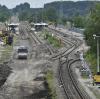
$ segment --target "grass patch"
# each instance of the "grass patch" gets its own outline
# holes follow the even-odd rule
[[[57,99],[57,97],[56,90],[54,86],[54,82],[53,79],[54,81],[53,72],[52,71],[48,71],[46,77],[46,78],[48,85],[49,92],[49,96],[51,96],[51,99]]]
[[[18,36],[14,36],[13,46],[17,44],[16,43],[18,42]]]
[[[91,51],[88,51],[85,56],[86,60],[91,64],[90,67],[90,68],[94,75],[95,73],[96,75],[97,70],[96,61],[96,55],[95,54],[90,52]]]
[[[6,45],[5,46],[0,48],[0,54],[1,52],[0,59],[0,63],[2,63],[11,59],[11,55],[13,50],[13,46],[17,43],[18,39],[18,36],[14,36],[13,45],[12,46]]]
[[[90,74],[90,72],[88,71],[81,71],[81,77],[84,79],[88,79]]]
[[[54,36],[52,36],[52,34],[45,30],[43,31],[41,36],[45,37],[43,38],[45,39],[56,48],[58,48],[62,47],[62,45],[61,40]]]
[[[88,77],[88,75],[84,74],[86,75],[82,75],[83,80],[84,79],[87,79]]]
[[[14,47],[6,45],[5,47],[1,49],[1,53],[0,62],[3,63],[5,61],[9,60],[11,57],[11,55],[13,48]]]

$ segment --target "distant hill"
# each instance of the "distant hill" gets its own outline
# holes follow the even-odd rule
[[[11,10],[15,13],[30,12],[33,14],[44,9],[45,10],[50,8],[54,8],[58,14],[63,14],[65,16],[72,16],[78,13],[78,14],[82,15],[86,15],[89,11],[92,7],[93,9],[93,7],[96,2],[94,1],[80,1],[76,2],[70,1],[57,1],[53,2],[45,4],[43,9],[41,8],[30,8],[30,5],[27,3],[22,4],[18,5],[14,8]],[[100,3],[99,0],[98,3]],[[63,13],[60,13],[61,12]]]
[[[1,6],[0,4],[0,21],[3,22],[9,18],[10,16],[10,10],[5,6]]]
[[[44,5],[44,8],[30,8],[30,4],[27,3],[27,2],[16,6],[16,7],[12,9],[9,9],[5,6],[1,6],[0,4],[0,21],[4,21],[8,19],[9,17],[9,16],[17,14],[18,15],[20,20],[29,20],[31,22],[32,20],[36,20],[40,21],[44,19],[44,20],[47,19],[47,20],[51,18],[51,20],[53,20],[59,17],[62,17],[67,18],[72,17],[78,15],[84,16],[88,14],[91,8],[93,8],[96,2],[94,1],[80,1],[76,2],[70,1],[58,1],[54,2],[48,3]],[[98,3],[100,3],[99,0]]]
[[[63,17],[67,18],[68,17],[72,17],[78,14],[79,15],[85,16],[85,15],[89,13],[90,9],[94,6],[95,2],[93,1],[80,1],[76,2],[70,1],[58,1],[54,2],[48,3],[44,5],[44,8],[30,8],[30,5],[28,3],[24,3],[16,6],[16,7],[12,9],[12,13],[15,14],[16,12],[19,16],[20,21],[21,20],[25,20],[29,19],[30,21],[35,20],[41,21],[44,17],[44,21],[46,17],[47,19],[47,20],[51,18],[51,20],[54,20],[55,18],[57,19],[59,17]]]
[[[34,16],[42,11],[41,8],[30,8],[30,4],[26,2],[22,4],[16,6],[15,8],[11,9],[11,11],[15,16],[15,14],[19,15],[19,19],[22,20],[26,20],[34,17]]]
[[[77,14],[81,15],[85,15],[89,13],[90,9],[93,8],[93,7],[95,3],[94,1],[80,1],[76,2],[70,1],[61,1],[63,2],[59,1],[55,1],[57,2],[52,2],[44,5],[44,9],[53,8],[57,11],[58,15],[61,14],[63,14],[61,15],[66,17],[71,16],[75,16]]]
[[[68,17],[72,17],[78,15],[76,14],[83,16],[87,15],[89,12],[91,8],[93,8],[96,2],[94,1],[80,1],[76,2],[70,1],[57,1],[49,3],[48,3],[44,5],[44,8],[30,8],[30,5],[27,3],[22,4],[18,5],[14,8],[12,10],[13,13],[18,13],[20,17],[21,21],[22,19],[26,19],[24,20],[31,18],[29,17],[33,18],[32,17],[36,18],[37,15],[38,20],[43,18],[40,17],[43,17],[44,14],[50,16],[51,14],[50,15],[48,11],[51,11],[48,9],[54,9],[57,15],[58,16],[54,18],[61,17],[66,17],[64,18]],[[99,0],[98,3],[100,3]],[[27,16],[22,16],[25,15]],[[43,12],[43,16],[42,14]]]

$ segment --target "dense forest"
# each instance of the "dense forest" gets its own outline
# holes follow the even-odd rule
[[[83,15],[83,16],[87,14],[91,8],[92,7],[94,6],[94,2],[92,1],[80,1],[76,2],[70,1],[61,1],[59,2],[55,2],[49,3],[44,5],[44,9],[54,8],[57,12],[58,14],[62,14],[62,16],[67,17],[71,17],[77,15],[75,14]]]
[[[21,4],[12,9],[12,11],[15,15],[16,13],[19,14],[19,18],[20,20],[24,20],[29,19],[29,21],[38,21],[36,22],[43,21],[49,21],[58,22],[60,18],[61,19],[62,19],[63,22],[65,22],[65,20],[69,20],[76,16],[86,16],[89,12],[92,7],[93,9],[93,7],[95,3],[94,1],[81,1],[77,2],[69,1],[59,1],[55,2],[52,2],[44,5],[44,8],[40,8],[34,9],[36,8],[30,8],[30,5],[27,3]],[[25,15],[27,16],[24,16]]]
[[[0,21],[3,22],[4,22],[9,19],[10,15],[11,15],[10,10],[5,6],[1,6],[0,4]]]
[[[60,19],[62,19],[63,22],[65,22],[65,20],[69,20],[74,17],[79,16],[86,16],[89,12],[91,9],[92,8],[94,7],[95,2],[93,1],[80,1],[76,2],[70,1],[59,1],[55,2],[52,2],[44,5],[44,8],[30,8],[30,4],[26,3],[21,4],[16,6],[16,7],[12,9],[9,9],[5,6],[1,6],[0,4],[0,21],[4,21],[8,19],[9,17],[9,16],[18,14],[16,15],[18,15],[20,20],[27,20],[31,22],[32,21],[38,21],[36,22],[43,21],[51,21],[55,22],[59,20]]]

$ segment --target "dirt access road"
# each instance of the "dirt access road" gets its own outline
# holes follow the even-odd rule
[[[42,57],[42,58],[38,55],[42,55],[41,54],[37,54],[36,55],[37,51],[37,49],[39,53],[43,53],[41,52],[39,52],[39,49],[36,48],[39,48],[43,45],[38,45],[36,46],[35,42],[33,42],[31,43],[29,39],[23,39],[23,37],[21,38],[22,35],[19,35],[18,40],[17,38],[17,42],[13,49],[14,49],[13,51],[13,55],[14,59],[13,60],[11,64],[10,62],[9,66],[12,68],[12,72],[5,83],[0,90],[0,99],[34,99],[32,98],[36,99],[40,99],[44,97],[45,95],[44,96],[40,94],[38,96],[38,93],[42,92],[40,91],[45,91],[45,87],[44,82],[43,80],[37,80],[39,81],[33,80],[37,77],[43,73],[48,64],[48,61]],[[26,60],[20,60],[15,58],[15,49],[20,45],[27,46],[29,48],[30,54],[30,58]],[[25,25],[21,26],[23,27],[21,31],[21,32],[26,33],[27,29],[26,31],[27,25],[25,29]],[[32,49],[32,45],[35,45],[34,49]],[[49,53],[44,53],[47,54]],[[35,56],[37,55],[37,57]]]

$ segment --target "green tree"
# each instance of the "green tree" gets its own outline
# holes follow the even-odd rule
[[[85,19],[86,18],[81,17],[83,16],[78,15],[73,18],[73,22],[75,27],[80,28],[80,27],[83,28],[84,27]]]
[[[90,11],[90,14],[87,20],[87,25],[84,33],[86,38],[87,43],[90,47],[91,45],[91,51],[95,53],[96,51],[96,40],[93,39],[93,34],[100,35],[100,2],[99,4],[95,4],[97,5]],[[99,42],[99,44],[100,44],[100,43]]]
[[[0,22],[4,22],[8,20],[11,14],[10,13],[9,9],[7,8],[5,7],[7,6],[1,6],[0,4]]]
[[[57,13],[55,9],[51,7],[51,8],[46,9],[45,14],[46,20],[53,22],[56,22],[58,18],[57,15]]]

